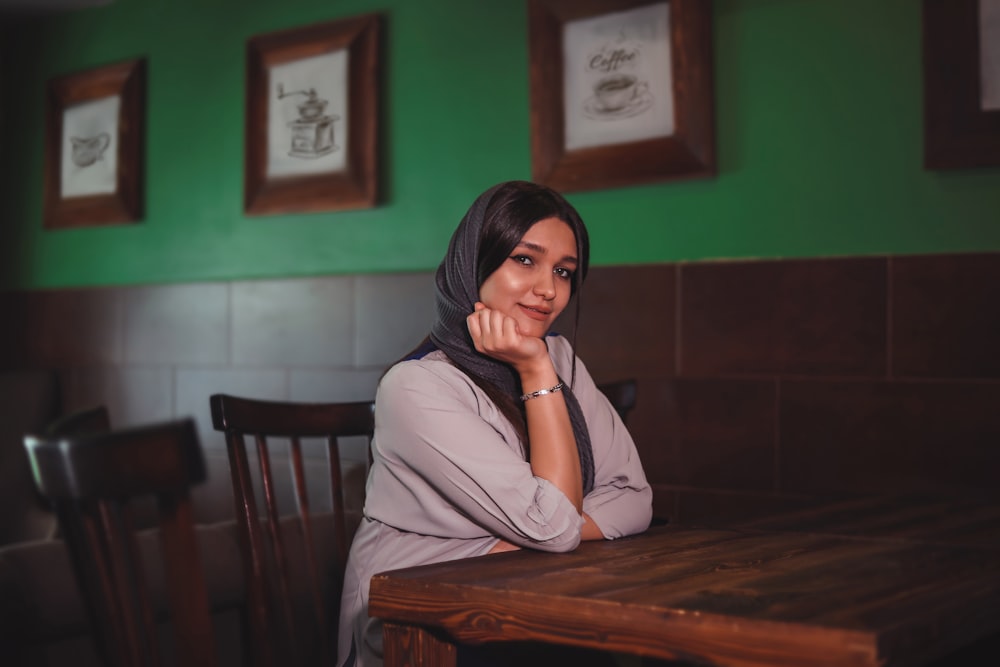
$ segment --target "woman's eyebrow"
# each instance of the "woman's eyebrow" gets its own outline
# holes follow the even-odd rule
[[[522,240],[518,245],[541,254],[547,254],[547,249],[543,246],[527,241]],[[577,257],[568,254],[561,259],[562,262],[576,264],[578,263]]]

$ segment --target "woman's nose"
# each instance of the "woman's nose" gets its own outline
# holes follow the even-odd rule
[[[552,300],[555,296],[555,276],[551,272],[539,271],[539,277],[535,280],[534,291],[537,295],[541,296],[547,300]]]

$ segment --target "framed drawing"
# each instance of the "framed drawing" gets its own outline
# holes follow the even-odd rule
[[[529,26],[532,177],[537,181],[565,192],[608,188],[648,182],[711,176],[716,173],[711,6],[710,0],[528,0]]]
[[[247,100],[244,211],[250,215],[326,211],[374,207],[378,196],[378,138],[380,63],[380,18],[376,13],[252,37],[247,44]]]
[[[44,227],[51,229],[118,224],[136,221],[143,216],[143,159],[146,64],[142,58],[58,77],[48,82],[45,112]]]
[[[1000,166],[1000,0],[923,0],[924,137],[924,166],[928,169],[955,169],[994,166]]]

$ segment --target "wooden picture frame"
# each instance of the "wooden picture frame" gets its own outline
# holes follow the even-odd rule
[[[378,145],[381,19],[376,13],[255,36],[247,42],[246,140],[244,211],[249,215],[346,210],[376,206],[378,198]]]
[[[1000,166],[1000,72],[997,52],[992,52],[993,68],[986,68],[987,57],[981,37],[980,4],[979,0],[924,0],[923,7],[924,139],[924,167],[930,170],[941,170]],[[995,49],[1000,49],[1000,35],[988,42]],[[999,20],[994,17],[993,34],[1000,33]],[[995,12],[998,4],[994,0],[992,7]]]
[[[685,178],[711,177],[716,174],[711,0],[528,0],[529,29],[532,179],[564,192],[590,190]]]
[[[44,228],[53,229],[121,224],[141,220],[143,213],[143,166],[146,65],[145,59],[135,59],[53,78],[48,83],[45,109]]]

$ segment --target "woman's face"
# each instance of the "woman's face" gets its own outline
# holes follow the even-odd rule
[[[569,225],[558,218],[552,217],[541,220],[528,229],[510,255],[481,285],[479,293],[480,301],[487,307],[500,312],[515,320],[522,335],[541,337],[545,335],[558,315],[564,310],[570,298],[574,274],[578,265],[575,235]]]

